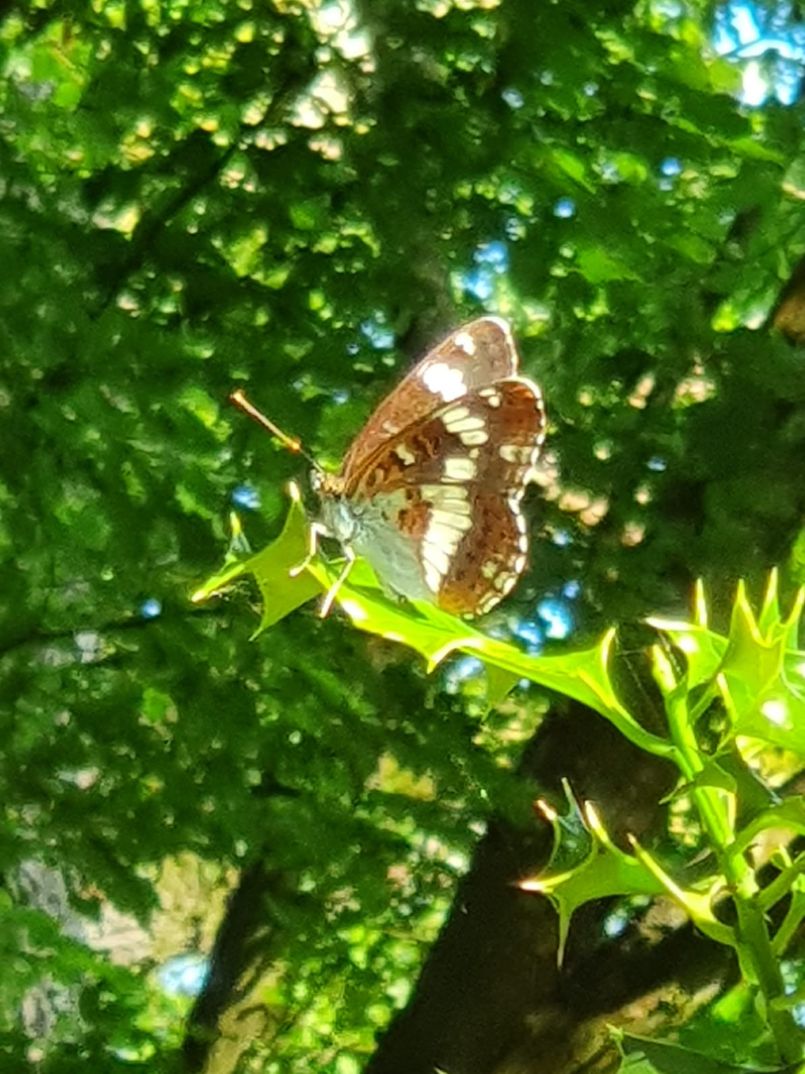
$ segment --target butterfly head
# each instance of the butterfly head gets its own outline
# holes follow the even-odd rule
[[[310,485],[313,492],[323,500],[330,499],[339,499],[343,496],[345,483],[343,477],[339,474],[328,473],[315,464],[310,473]]]

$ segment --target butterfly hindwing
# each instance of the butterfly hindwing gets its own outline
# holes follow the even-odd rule
[[[456,615],[483,615],[511,591],[527,564],[529,546],[526,521],[520,506],[520,497],[503,498],[501,494],[488,489],[477,489],[473,504],[473,532],[464,536],[451,558],[449,567],[438,592],[438,602],[441,609]]]

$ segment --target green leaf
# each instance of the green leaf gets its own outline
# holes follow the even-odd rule
[[[671,247],[697,265],[709,264],[713,260],[715,251],[712,245],[696,234],[689,232],[674,236],[668,240]]]
[[[781,166],[786,166],[787,158],[777,150],[772,148],[753,136],[748,136],[739,138],[731,139],[728,144],[733,152],[737,155],[747,159],[772,163]]]
[[[595,193],[595,185],[589,177],[587,164],[581,156],[563,147],[554,146],[549,149],[546,155],[547,170],[554,173],[557,180],[561,183],[563,176],[570,179],[589,193]]]
[[[733,607],[729,634],[726,638],[706,627],[706,604],[702,593],[698,597],[697,624],[651,617],[646,622],[664,633],[683,654],[687,664],[687,692],[716,682],[732,719],[734,733],[756,738],[801,754],[805,751],[805,655],[795,649],[805,596],[799,592],[787,617],[781,618],[777,589],[777,573],[772,571],[757,618],[751,609],[744,584],[739,584]],[[700,709],[705,708],[710,695],[708,690],[696,703]]]
[[[577,267],[584,277],[594,284],[599,284],[612,281],[629,280],[638,280],[639,276],[626,262],[599,246],[591,246],[580,249],[577,256]]]
[[[691,918],[697,927],[712,939],[729,946],[737,946],[733,930],[717,921],[711,906],[713,895],[720,885],[720,878],[706,882],[704,889],[683,888],[672,879],[652,856],[630,837],[635,854],[628,854],[614,845],[591,803],[585,803],[582,812],[571,798],[570,816],[560,817],[551,810],[543,809],[553,826],[555,846],[545,874],[520,882],[521,889],[546,895],[555,903],[560,920],[560,956],[564,947],[573,913],[586,902],[615,895],[628,896],[644,896],[669,895]],[[571,837],[571,856],[581,843],[578,830],[581,822],[590,836],[589,851],[582,862],[557,871],[557,863],[567,861],[569,855],[567,843],[568,833]]]
[[[662,885],[665,891],[690,917],[700,931],[720,943],[740,949],[734,931],[717,920],[712,909],[713,898],[721,888],[721,877],[715,877],[704,890],[683,887],[670,877],[654,858],[630,835],[629,840],[634,850],[635,856]]]
[[[775,829],[783,829],[805,835],[805,796],[797,795],[788,798],[764,810],[756,816],[737,833],[734,844],[736,850],[747,850],[757,838],[765,832]]]
[[[291,574],[306,560],[309,543],[309,522],[302,506],[301,499],[295,485],[290,485],[291,505],[282,531],[278,538],[258,553],[231,564],[205,582],[192,596],[192,602],[197,603],[207,599],[245,575],[252,574],[257,582],[262,598],[262,614],[256,634],[260,633],[284,618],[294,610],[314,597],[323,587],[307,569]],[[238,523],[233,529],[233,541],[237,543],[239,535]]]
[[[766,629],[762,629],[749,604],[744,585],[740,583],[734,604],[727,651],[720,669],[719,682],[723,698],[733,721],[734,731],[791,750],[801,755],[805,754],[805,663],[799,653],[787,653],[787,648],[798,625],[802,609],[802,594],[798,597],[788,619],[780,620],[775,593],[765,601],[762,613]]]
[[[543,809],[553,828],[554,842],[551,858],[545,871],[537,877],[524,880],[518,886],[523,890],[547,895],[556,906],[559,917],[559,958],[561,962],[572,916],[579,907],[592,900],[617,895],[644,895],[655,896],[664,893],[664,885],[644,863],[617,848],[612,842],[590,803],[586,803],[582,811],[565,787],[571,806],[568,815],[560,815],[551,810]],[[578,863],[573,861],[581,847],[586,848],[586,856]]]
[[[357,560],[343,584],[337,585],[337,571],[320,557],[308,562],[302,572],[295,571],[307,558],[309,524],[301,505],[298,491],[292,486],[290,511],[280,538],[255,555],[239,560],[211,578],[193,594],[192,601],[202,601],[246,574],[254,574],[264,600],[259,632],[268,628],[319,592],[335,591],[335,601],[358,629],[409,646],[426,658],[429,672],[456,650],[473,655],[497,671],[492,684],[493,699],[498,699],[521,677],[584,703],[612,722],[630,741],[656,755],[673,757],[673,744],[645,730],[622,705],[611,682],[608,666],[614,632],[609,632],[595,645],[585,650],[549,656],[532,656],[508,643],[490,637],[474,627],[426,602],[401,602],[385,594],[368,564]]]
[[[670,743],[646,731],[621,704],[610,680],[608,664],[614,632],[608,632],[598,644],[584,650],[549,656],[531,656],[512,645],[490,637],[459,619],[428,603],[414,602],[399,603],[384,595],[368,565],[360,564],[339,591],[336,600],[358,629],[408,645],[426,658],[429,672],[451,653],[461,651],[475,656],[486,664],[554,690],[587,705],[612,722],[623,734],[640,747],[661,756],[672,756],[675,750]],[[332,572],[319,561],[309,566],[324,589],[333,582]],[[356,578],[364,584],[355,585]]]
[[[683,621],[665,619],[661,617],[650,617],[645,621],[656,629],[662,631],[683,654],[687,665],[687,679],[688,689],[692,690],[696,687],[713,681],[721,664],[727,648],[727,639],[703,627]]]
[[[625,1033],[616,1032],[616,1037],[623,1055],[628,1061],[620,1067],[622,1071],[628,1071],[632,1074],[682,1074],[772,1074],[783,1071],[778,1067],[742,1066],[720,1060],[697,1051],[693,1051],[676,1044],[671,1044]]]
[[[144,718],[149,722],[154,724],[163,722],[171,711],[175,709],[173,700],[169,695],[149,686],[144,690],[140,710]]]

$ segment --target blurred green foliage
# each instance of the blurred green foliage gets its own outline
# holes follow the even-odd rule
[[[802,103],[747,109],[737,102],[738,70],[710,52],[711,5],[657,2],[535,5],[529,0],[357,0],[356,4],[247,0],[41,0],[4,6],[0,26],[0,414],[0,760],[3,957],[0,961],[0,1055],[4,1070],[173,1070],[188,1001],[166,996],[156,972],[170,943],[155,944],[155,923],[166,916],[165,867],[188,853],[213,868],[219,888],[260,859],[290,881],[269,899],[271,975],[260,987],[270,1024],[245,1061],[258,1071],[358,1071],[377,1031],[405,1001],[489,811],[522,816],[529,801],[510,773],[545,704],[529,693],[481,728],[477,714],[401,654],[302,610],[250,645],[249,589],[197,607],[188,598],[219,563],[229,513],[244,485],[260,498],[242,526],[256,548],[281,530],[285,483],[299,467],[224,404],[238,384],[326,463],[335,463],[376,399],[438,333],[488,307],[513,319],[527,372],[543,384],[552,420],[545,497],[533,499],[534,567],[494,620],[503,631],[570,578],[583,583],[576,610],[580,645],[613,622],[685,608],[694,577],[709,581],[717,616],[739,576],[756,585],[771,563],[786,564],[785,583],[804,579],[805,385],[802,353],[765,331],[765,318],[805,244]],[[143,933],[137,956],[118,966],[103,942],[111,908]],[[171,927],[176,952],[202,932],[202,896]],[[488,260],[505,243],[505,263]]]

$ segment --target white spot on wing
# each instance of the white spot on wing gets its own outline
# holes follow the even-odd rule
[[[464,514],[471,514],[471,509],[468,499],[467,489],[462,485],[425,485],[420,486],[420,491],[424,499],[430,502],[434,507]]]
[[[484,430],[486,427],[486,423],[483,417],[478,415],[471,415],[466,407],[457,407],[447,411],[444,415],[442,419],[445,426],[451,433],[459,434],[466,431]]]
[[[494,587],[504,596],[511,591],[517,580],[516,575],[509,572],[502,572],[494,578]]]
[[[505,461],[515,464],[520,463],[526,465],[532,461],[534,450],[530,444],[525,446],[508,444],[502,444],[498,449],[500,457]]]
[[[489,439],[486,431],[482,429],[460,432],[459,437],[461,441],[465,446],[485,444]]]
[[[400,444],[395,447],[394,452],[393,452],[405,466],[413,465],[416,461],[416,457],[412,450],[404,444]]]
[[[472,459],[460,456],[450,456],[445,459],[444,466],[444,476],[446,480],[461,482],[471,481],[476,475],[477,469]]]
[[[459,513],[441,509],[433,509],[431,520],[431,525],[436,524],[436,525],[449,527],[462,533],[470,529],[472,525],[469,515],[463,512]],[[430,526],[425,538],[429,540]]]
[[[466,385],[461,370],[444,362],[437,362],[427,366],[420,375],[423,382],[429,391],[439,396],[446,402],[450,402],[466,394]]]
[[[426,538],[423,545],[423,557],[426,567],[430,565],[440,578],[446,575],[449,568],[450,562],[448,552],[440,545]]]
[[[436,521],[432,521],[425,535],[424,542],[424,555],[431,558],[434,566],[441,567],[442,559],[440,557],[438,564],[432,557],[434,553],[445,557],[445,570],[441,573],[446,573],[449,566],[449,559],[455,552],[462,535],[460,531]]]
[[[465,331],[460,331],[454,338],[454,342],[456,346],[470,356],[474,355],[476,350],[476,345],[474,340],[470,334]]]
[[[441,575],[437,569],[426,559],[423,562],[424,573],[426,584],[430,590],[435,593],[439,590],[441,582]]]

